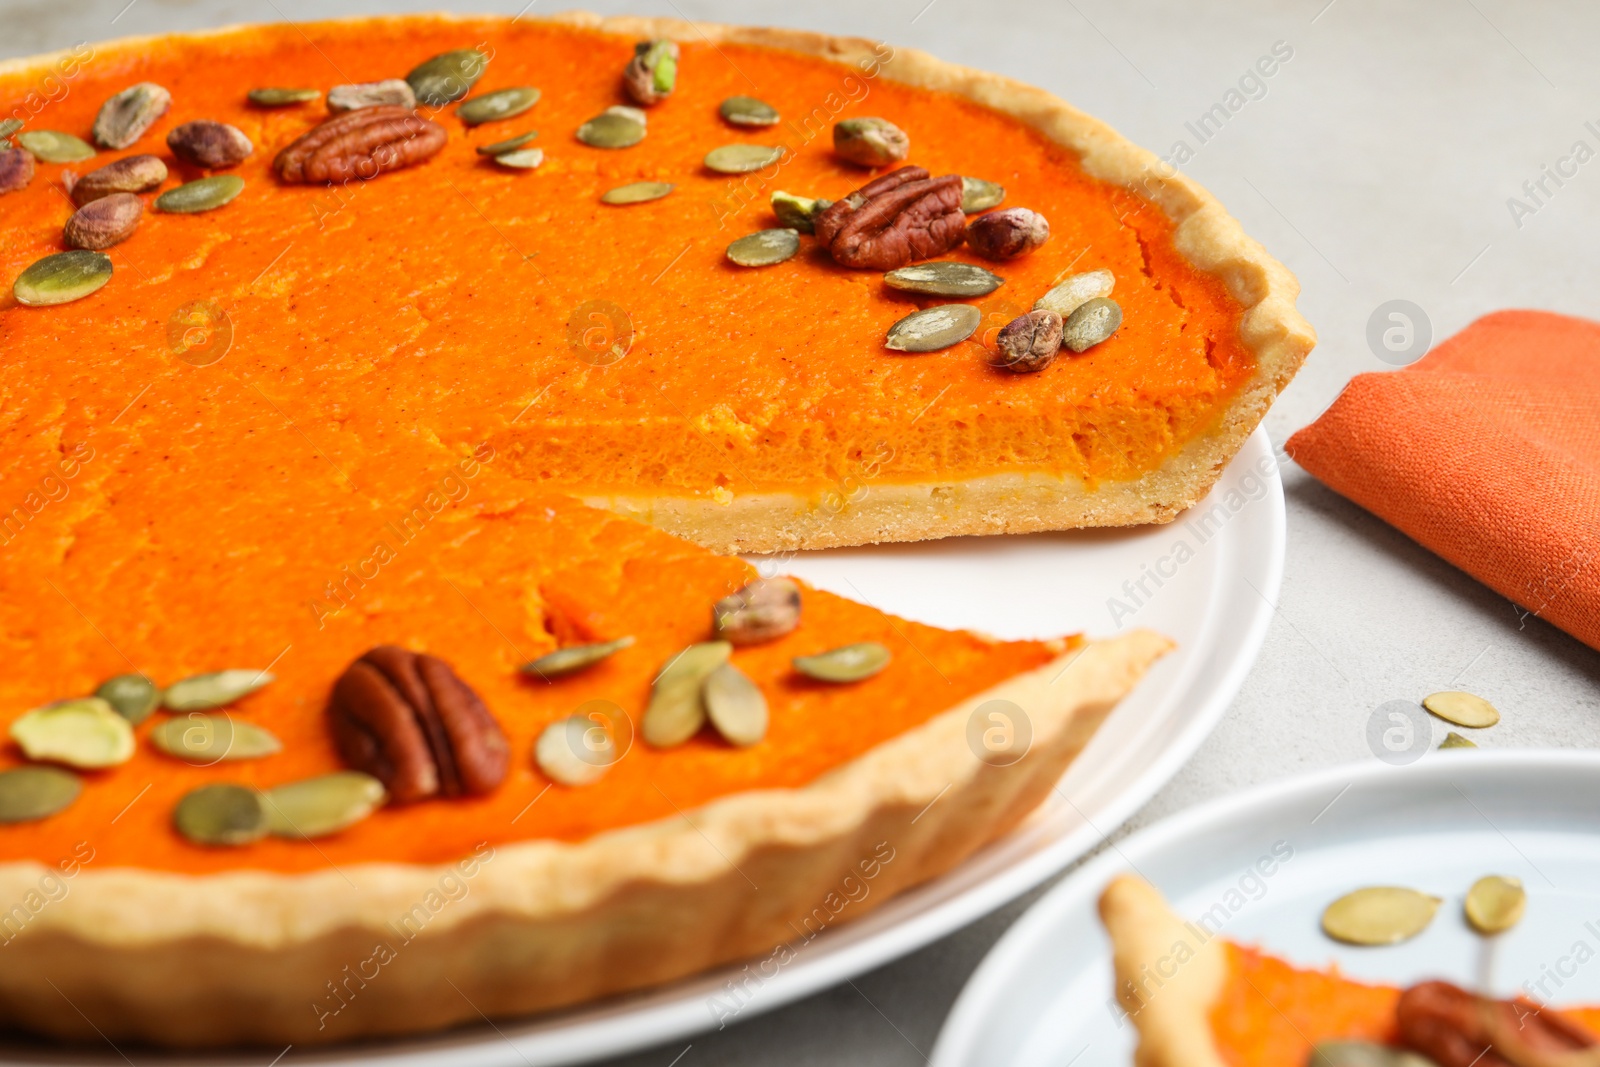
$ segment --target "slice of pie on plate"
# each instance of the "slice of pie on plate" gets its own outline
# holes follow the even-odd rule
[[[1579,1067],[1600,1059],[1600,1007],[1554,1008],[1521,998],[1498,1000],[1476,995],[1446,981],[1428,980],[1405,988],[1357,982],[1332,969],[1301,968],[1254,947],[1237,944],[1175,914],[1155,888],[1132,875],[1113,880],[1100,897],[1100,914],[1112,943],[1116,996],[1138,1036],[1136,1067],[1382,1067],[1470,1067]]]
[[[106,98],[145,81],[171,91],[171,108],[134,144],[76,163],[39,162],[31,185],[0,196],[0,276],[9,280],[61,246],[68,179],[118,158],[155,153],[173,166],[160,192],[199,176],[245,181],[226,207],[188,215],[148,212],[131,239],[108,250],[116,277],[92,296],[60,309],[4,310],[5,348],[31,354],[14,370],[63,388],[111,376],[133,387],[180,372],[191,390],[225,376],[190,372],[231,342],[230,364],[253,363],[284,412],[364,449],[385,434],[417,434],[458,449],[491,442],[510,476],[632,515],[719,551],[757,551],[1166,521],[1202,497],[1311,349],[1315,335],[1293,306],[1299,286],[1203,188],[1105,126],[1039,89],[884,44],[820,34],[573,14],[551,21],[430,16],[239,28],[131,41],[0,64],[0,102],[29,125],[87,137]],[[774,193],[838,201],[899,165],[999,184],[1005,198],[968,203],[975,213],[1028,209],[1049,225],[1048,241],[1028,254],[1001,260],[979,257],[972,242],[922,256],[985,268],[1005,280],[985,296],[932,296],[889,287],[877,266],[845,267],[810,233],[786,263],[743,268],[723,254],[734,239],[791,224],[774,217]],[[279,154],[328,115],[322,101],[253,105],[246,92],[398,79],[435,54],[477,49],[473,95],[539,89],[533,108],[469,126],[451,103],[424,113],[434,125],[399,131],[396,151],[415,164],[364,182],[366,163]],[[993,367],[999,330],[1031,309],[1063,275],[1096,273],[1123,316],[1111,338],[1028,374]],[[645,111],[638,143],[609,150],[578,141],[574,132],[612,106],[632,104],[619,85],[639,41],[675,41],[675,87]],[[940,351],[912,355],[884,347],[889,327],[913,311],[948,302],[976,310],[976,329]],[[255,148],[239,165],[211,171],[180,161],[162,143],[176,127],[198,119],[233,125]],[[886,118],[910,138],[905,159],[869,170],[835,152],[833,126],[856,118]],[[712,170],[704,158],[727,145],[772,147],[778,160],[742,174]],[[773,111],[776,125],[743,125],[722,118],[724,100],[754,96]],[[615,206],[601,196],[642,182],[673,187],[663,196]],[[535,132],[523,146],[513,168],[481,152]],[[30,433],[55,412],[11,414]]]

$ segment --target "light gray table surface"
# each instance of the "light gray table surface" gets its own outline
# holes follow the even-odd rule
[[[1302,280],[1301,308],[1321,334],[1321,344],[1265,421],[1275,443],[1315,418],[1355,373],[1391,369],[1368,347],[1367,322],[1379,304],[1403,298],[1423,309],[1438,340],[1490,310],[1518,306],[1600,317],[1593,244],[1600,218],[1600,158],[1588,162],[1536,206],[1522,188],[1582,142],[1600,151],[1600,68],[1591,55],[1600,35],[1600,6],[1580,0],[1061,0],[1054,2],[943,0],[748,2],[725,0],[594,1],[593,9],[792,26],[879,38],[1046,87],[1164,156],[1183,140],[1195,153],[1184,166]],[[1128,825],[1133,828],[1207,798],[1335,762],[1369,757],[1365,723],[1377,704],[1449,687],[1470,688],[1498,704],[1505,721],[1479,738],[1485,747],[1595,746],[1600,740],[1600,655],[1517,608],[1287,464],[1288,558],[1281,600],[1260,658],[1223,722],[1190,763]],[[902,960],[803,1001],[714,1033],[614,1061],[630,1065],[922,1063],[967,975],[1034,894]],[[0,56],[24,55],[117,36],[254,21],[435,8],[428,0],[0,0]],[[1203,145],[1187,126],[1220,102],[1273,46],[1293,53],[1270,78],[1245,85],[1245,103]],[[516,12],[523,0],[485,0],[471,10]],[[1536,209],[1515,218],[1508,201],[1515,196]],[[532,14],[561,8],[534,0]]]

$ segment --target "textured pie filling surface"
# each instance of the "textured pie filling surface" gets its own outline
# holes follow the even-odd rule
[[[241,381],[307,425],[319,424],[329,451],[370,450],[384,433],[412,433],[452,449],[493,443],[502,472],[574,493],[712,496],[779,490],[820,497],[871,464],[871,477],[890,484],[1024,471],[1111,480],[1147,471],[1208,426],[1255,365],[1238,336],[1240,308],[1218,279],[1201,273],[1174,250],[1166,216],[1131,193],[1085,176],[1072,154],[1008,116],[851,67],[774,49],[683,39],[677,91],[649,112],[648,136],[636,147],[612,152],[579,144],[572,131],[609,105],[628,103],[617,85],[633,40],[528,20],[440,21],[422,18],[337,25],[269,26],[216,43],[174,41],[90,58],[32,124],[86,134],[103,99],[137,80],[170,88],[174,107],[135,146],[74,166],[79,172],[127,154],[158,152],[173,125],[202,117],[238,125],[258,147],[236,172],[248,185],[226,209],[193,216],[147,215],[135,238],[110,250],[116,278],[92,298],[42,313],[1,304],[6,451],[60,427],[71,436],[110,418],[146,383],[153,390],[126,419],[187,441],[232,426],[177,423],[173,395],[220,406]],[[933,355],[897,356],[881,347],[888,326],[911,311],[941,301],[887,290],[879,272],[843,269],[811,242],[791,261],[768,269],[735,268],[723,255],[732,239],[775,224],[768,199],[776,189],[837,200],[872,176],[831,152],[833,121],[862,114],[888,118],[911,135],[911,164],[1003,183],[1009,205],[1046,215],[1053,234],[1042,250],[992,267],[1008,281],[979,304],[986,324],[972,340]],[[526,84],[542,89],[541,102],[520,117],[467,129],[449,106],[438,115],[451,140],[428,164],[340,187],[282,185],[270,171],[275,153],[326,115],[322,102],[272,111],[250,107],[244,94],[260,85],[320,87],[400,76],[433,54],[478,45],[493,56],[475,94]],[[1112,269],[1125,323],[1110,341],[1029,375],[988,368],[982,344],[1068,270]],[[0,274],[9,279],[59,246],[70,210],[57,165],[43,164],[29,189],[0,198]],[[226,314],[234,335],[225,361],[202,373],[173,356],[167,330],[175,311],[205,300]],[[734,179],[704,169],[707,150],[739,141],[789,148],[783,164]],[[472,150],[534,128],[547,157],[537,172],[505,171]],[[777,107],[785,121],[763,130],[728,126],[717,105],[731,95],[754,95]],[[620,208],[598,202],[604,190],[642,179],[675,183],[666,199]],[[0,102],[37,94],[44,71],[0,77]],[[631,349],[614,363],[608,345],[631,329]],[[984,263],[962,248],[952,258]]]
[[[1227,978],[1209,1019],[1218,1054],[1231,1067],[1279,1067],[1306,1062],[1314,1045],[1322,1041],[1363,1040],[1392,1045],[1397,1041],[1396,1006],[1401,990],[1392,986],[1363,984],[1342,976],[1337,970],[1303,969],[1254,948],[1225,943],[1228,956]],[[1600,1032],[1600,1008],[1562,1008],[1561,1013],[1595,1032]]]

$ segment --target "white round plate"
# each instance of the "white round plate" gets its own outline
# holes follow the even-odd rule
[[[1133,1029],[1114,1006],[1109,945],[1095,912],[1098,895],[1113,876],[1133,870],[1161,890],[1179,914],[1237,942],[1255,944],[1302,967],[1335,965],[1353,979],[1402,985],[1438,977],[1503,998],[1519,993],[1556,1006],[1600,1001],[1600,895],[1600,751],[1429,751],[1419,762],[1398,768],[1373,759],[1242,792],[1186,811],[1136,833],[1079,869],[1039,900],[997,943],[969,981],[940,1034],[932,1067],[1050,1067],[1132,1064]],[[1379,884],[1413,887],[1445,899],[1433,922],[1419,937],[1395,947],[1361,948],[1336,944],[1319,931],[1324,906],[1352,889]],[[1491,942],[1473,933],[1461,917],[1463,896],[1474,880],[1489,873],[1519,877],[1528,893],[1527,914],[1519,925]]]
[[[1255,432],[1206,500],[1168,526],[1008,537],[966,538],[809,553],[757,562],[765,572],[794,574],[815,585],[913,620],[1015,639],[1079,632],[1101,637],[1134,627],[1152,627],[1179,644],[1109,717],[1048,802],[1012,834],[975,855],[959,868],[876,909],[861,919],[830,928],[795,951],[795,959],[757,989],[741,966],[709,973],[667,987],[559,1014],[468,1028],[426,1038],[289,1052],[281,1064],[361,1064],[388,1067],[515,1067],[575,1063],[616,1055],[710,1029],[780,1006],[920,948],[1019,896],[1084,855],[1149,799],[1191,755],[1228,707],[1260,649],[1281,581],[1285,538],[1284,502],[1273,451],[1264,431]],[[123,1064],[121,1057],[62,1053],[33,1046],[0,1049],[6,1062]],[[229,1054],[186,1061],[261,1067],[261,1056]],[[735,977],[744,991],[736,1017],[718,1012]]]

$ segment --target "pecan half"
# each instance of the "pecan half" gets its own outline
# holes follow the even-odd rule
[[[374,106],[353,111],[328,119],[299,138],[279,153],[273,165],[282,180],[291,183],[332,183],[371,179],[386,171],[408,167],[425,161],[441,151],[447,138],[445,128],[400,106]]]
[[[817,238],[828,247],[835,260],[844,266],[888,271],[940,255],[960,245],[965,235],[965,217],[961,209],[962,187],[961,177],[952,174],[933,180],[922,167],[904,167],[876,179],[830,206],[816,217],[814,225]]]
[[[508,766],[508,745],[500,726],[479,697],[442,659],[393,646],[377,646],[352,663],[336,682],[327,708],[335,743],[347,764],[381,780],[396,802],[411,802],[435,796],[477,795],[489,792],[505,778]]]
[[[1427,981],[1407,989],[1398,1000],[1396,1011],[1401,1044],[1430,1057],[1441,1067],[1588,1067],[1600,1062],[1596,1037],[1565,1016],[1526,999],[1498,1000],[1482,997],[1443,981]]]

